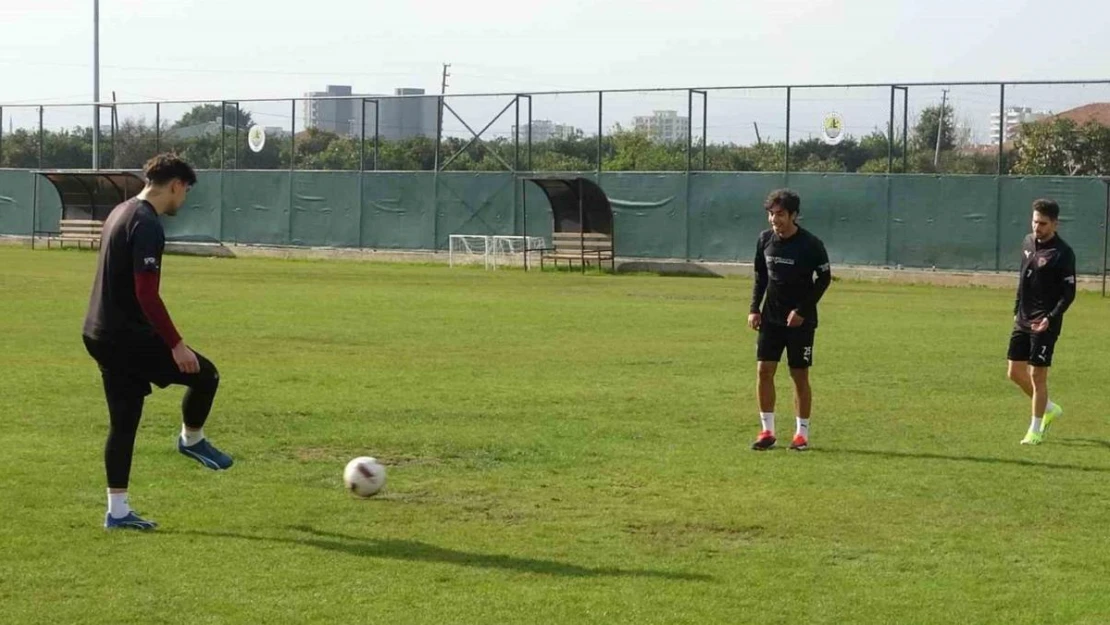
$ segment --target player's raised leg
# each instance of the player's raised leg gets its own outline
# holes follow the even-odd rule
[[[182,402],[182,430],[177,442],[177,447],[180,453],[195,460],[206,467],[215,470],[229,469],[233,463],[232,458],[212,445],[206,437],[203,429],[210,413],[219,384],[219,374],[214,364],[198,352],[194,352],[200,369],[194,374],[181,374],[174,379],[175,383],[185,385],[187,389]]]

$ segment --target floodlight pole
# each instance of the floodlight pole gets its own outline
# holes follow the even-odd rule
[[[100,165],[99,152],[100,83],[99,76],[100,67],[99,54],[99,0],[93,0],[93,39],[94,43],[93,58],[93,107],[94,117],[92,129],[92,166],[94,170],[98,170]]]

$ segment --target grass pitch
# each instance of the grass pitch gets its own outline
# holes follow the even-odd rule
[[[1081,292],[1066,320],[1050,382],[1051,396],[1067,410],[1040,448],[1017,445],[1028,424],[1028,403],[1004,377],[1013,291],[835,282],[823,301],[815,352],[812,452],[748,451],[759,425],[754,400],[754,334],[744,327],[751,281],[564,274],[357,263],[167,257],[162,294],[186,340],[218,365],[223,383],[206,432],[237,460],[230,472],[212,473],[174,451],[181,389],[158,391],[148,400],[133,467],[132,505],[162,525],[153,535],[104,531],[103,439],[108,419],[97,372],[79,337],[96,257],[89,253],[0,248],[0,471],[4,477],[0,524],[0,621],[13,624],[222,623],[560,624],[565,623],[877,623],[1104,623],[1110,620],[1110,551],[1105,540],[1110,448],[1106,411],[1110,302]],[[355,500],[342,490],[341,471],[349,457],[378,456],[390,469],[386,491],[372,500]],[[779,375],[779,435],[788,439],[794,425],[788,377]]]

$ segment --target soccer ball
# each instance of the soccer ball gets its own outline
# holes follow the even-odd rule
[[[346,487],[352,494],[362,498],[370,497],[378,493],[386,483],[386,469],[372,457],[358,457],[353,459],[346,465],[343,476]]]

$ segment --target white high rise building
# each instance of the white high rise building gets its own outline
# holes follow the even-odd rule
[[[645,133],[654,140],[664,142],[686,141],[690,128],[690,118],[678,115],[677,111],[671,110],[657,110],[650,116],[636,116],[633,121],[633,129],[637,132]]]
[[[1034,112],[1030,107],[1011,107],[1005,110],[1004,135],[1003,142],[1013,141],[1020,129],[1020,124],[1035,122],[1048,117],[1050,113],[1038,111]],[[993,145],[998,143],[1003,126],[1000,122],[1000,116],[998,112],[990,113],[990,141]]]
[[[531,139],[533,143],[545,142],[554,139],[564,140],[583,136],[583,130],[567,124],[561,124],[548,120],[533,120],[530,127],[531,131]],[[511,132],[514,136],[519,134],[519,139],[522,144],[528,140],[529,125],[522,125],[519,129],[514,125]]]

